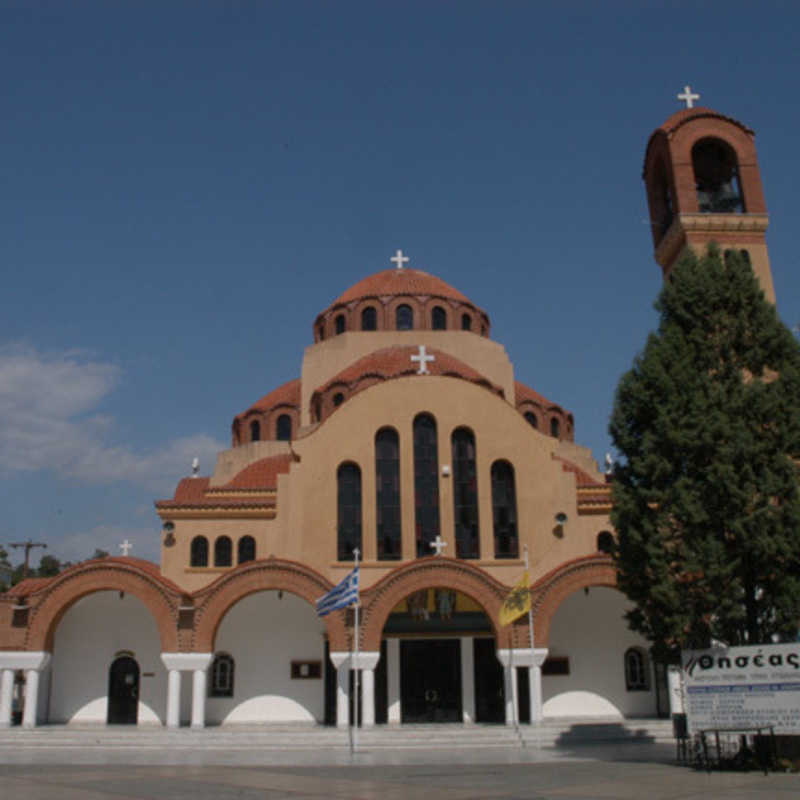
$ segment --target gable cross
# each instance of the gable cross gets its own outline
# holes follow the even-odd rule
[[[677,95],[677,98],[686,102],[686,107],[690,109],[694,107],[694,100],[700,99],[700,95],[696,93],[692,93],[691,88],[688,84],[684,88],[683,93]]]
[[[442,556],[442,551],[448,544],[437,534],[436,539],[428,543],[430,547],[436,550],[436,556]]]
[[[129,553],[133,546],[127,539],[122,543],[119,546],[122,551],[123,556],[128,557]]]
[[[404,263],[410,261],[409,257],[403,255],[402,249],[398,249],[395,256],[390,258],[390,261],[396,262],[397,269],[402,269]]]
[[[435,361],[435,356],[427,354],[425,345],[420,345],[418,354],[410,356],[410,361],[419,363],[418,375],[426,374],[430,374],[426,363]]]

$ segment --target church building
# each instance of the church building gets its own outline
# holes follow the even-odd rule
[[[629,604],[619,591],[608,551],[613,541],[610,484],[589,450],[574,441],[575,421],[566,406],[539,393],[518,375],[480,302],[419,267],[399,250],[387,266],[348,287],[323,310],[307,308],[312,335],[295,378],[242,408],[232,419],[230,448],[220,453],[212,473],[182,479],[171,498],[159,500],[161,564],[126,556],[85,561],[50,579],[26,579],[0,598],[0,726],[75,722],[182,725],[292,722],[347,726],[357,705],[360,724],[535,722],[544,718],[657,716],[668,712],[664,668],[650,660],[647,641],[629,630],[623,616]],[[701,106],[687,86],[686,106],[654,131],[646,148],[644,175],[657,260],[666,275],[682,250],[714,242],[747,254],[768,296],[774,300],[765,236],[767,218],[752,131],[735,120]],[[358,627],[352,607],[319,618],[314,603],[353,570],[357,550],[360,572]],[[501,627],[500,607],[525,570],[528,561],[533,613]],[[360,699],[354,704],[354,670],[359,671]]]

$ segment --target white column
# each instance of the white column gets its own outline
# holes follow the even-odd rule
[[[348,663],[344,663],[337,668],[337,683],[336,724],[338,728],[347,728],[349,725],[350,688],[349,675],[350,671]]]
[[[2,678],[0,682],[0,728],[5,728],[11,726],[13,689],[14,685],[14,670],[6,668],[2,670]]]
[[[540,722],[542,717],[541,666],[548,654],[547,648],[526,648],[510,650],[506,649],[497,650],[497,656],[504,668],[504,685],[506,697],[506,724],[512,724],[517,720],[517,692],[518,692],[516,667],[528,667],[529,671],[528,675],[530,694],[530,718],[532,724]],[[513,704],[510,703],[513,693]]]
[[[399,724],[401,720],[400,677],[400,640],[396,638],[387,639],[387,670],[388,724]]]
[[[207,684],[206,677],[206,669],[195,669],[193,672],[192,711],[191,716],[191,727],[196,729],[205,727],[206,689]]]
[[[37,720],[38,700],[39,678],[39,670],[35,669],[28,669],[25,673],[26,678],[25,689],[25,698],[22,725],[26,728],[32,728],[36,726]]]
[[[472,637],[460,637],[462,700],[462,717],[464,723],[471,723],[475,721],[475,692],[474,669],[474,650]]]
[[[528,667],[529,694],[530,714],[530,720],[531,724],[539,723],[542,719],[541,671],[541,665],[535,664]]]
[[[361,680],[363,704],[362,713],[362,727],[367,728],[375,727],[375,694],[374,669],[364,668],[361,672]]]
[[[505,705],[505,725],[515,725],[518,721],[517,717],[518,697],[518,686],[516,665],[512,664],[504,667],[504,683]]]
[[[181,671],[177,669],[170,669],[168,673],[167,702],[166,727],[171,728],[178,728],[180,724]]]

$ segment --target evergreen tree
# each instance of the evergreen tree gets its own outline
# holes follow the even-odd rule
[[[619,383],[609,431],[622,457],[614,472],[612,519],[619,536],[613,552],[621,589],[637,606],[629,615],[630,626],[651,640],[657,658],[674,658],[680,648],[703,648],[718,640],[732,645],[796,639],[800,614],[800,495],[798,488],[800,445],[800,348],[761,291],[749,265],[736,254],[724,261],[713,244],[701,259],[688,250],[674,268],[655,305],[661,316],[657,332],[650,335],[644,350]]]

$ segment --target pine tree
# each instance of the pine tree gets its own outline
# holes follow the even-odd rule
[[[681,648],[703,648],[717,640],[732,645],[796,639],[800,614],[800,494],[798,490],[800,443],[800,348],[761,291],[749,265],[736,254],[723,260],[713,244],[702,259],[687,250],[666,281],[655,306],[661,315],[658,330],[649,336],[645,349],[619,383],[609,431],[622,457],[614,472],[612,519],[619,536],[614,551],[620,589],[636,604],[628,619],[631,627],[651,640],[656,657],[672,660]]]

